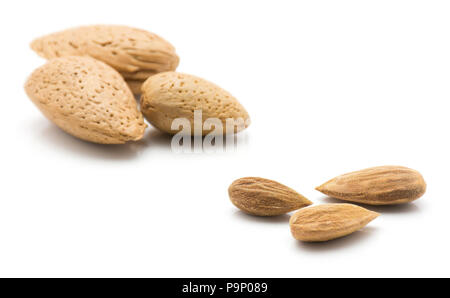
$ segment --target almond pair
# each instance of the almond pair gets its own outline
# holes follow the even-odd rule
[[[112,144],[119,144],[129,141],[142,139],[146,125],[144,125],[142,114],[138,111],[136,102],[130,90],[123,79],[114,69],[99,61],[89,57],[70,56],[61,58],[52,59],[46,64],[35,71],[28,80],[25,86],[27,94],[45,116],[65,131],[81,139],[97,143]],[[202,124],[208,119],[216,119],[222,127],[219,132],[225,134],[238,132],[249,125],[249,115],[239,102],[227,92],[216,85],[194,76],[172,72],[166,72],[149,78],[144,86],[141,101],[141,109],[147,120],[155,127],[165,132],[173,134],[178,132],[181,128],[173,125],[175,119],[186,119],[189,125],[188,133],[194,134],[195,120],[195,112],[199,111],[203,114],[200,120],[200,134],[205,135],[218,127],[206,127]],[[227,125],[229,120],[242,119],[240,128],[233,125],[231,131]]]
[[[352,233],[362,228],[378,216],[378,214],[358,206],[347,204],[328,204],[308,207],[313,203],[292,189],[280,183],[267,179],[255,177],[247,177],[236,180],[232,183],[228,190],[231,202],[237,207],[246,213],[258,216],[273,216],[285,214],[294,210],[300,209],[290,218],[290,224],[292,235],[298,240],[310,242],[315,242],[326,241],[344,236]]]

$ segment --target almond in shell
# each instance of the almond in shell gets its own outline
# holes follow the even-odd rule
[[[141,106],[142,111],[146,119],[154,126],[162,131],[172,134],[175,134],[181,130],[177,127],[173,127],[173,121],[178,118],[188,119],[191,129],[191,134],[194,134],[194,127],[195,111],[200,111],[202,116],[200,120],[200,132],[203,136],[209,133],[214,129],[205,127],[204,121],[211,118],[218,119],[223,130],[219,132],[224,134],[235,133],[244,129],[250,124],[250,119],[248,114],[244,107],[228,92],[216,85],[201,78],[192,75],[173,72],[166,72],[149,77],[142,87]],[[227,129],[227,120],[236,121],[239,125],[235,125],[233,129]]]
[[[147,77],[159,72],[170,71],[175,70],[179,63],[179,58],[171,44],[157,35],[147,31],[131,27],[116,25],[94,25],[73,28],[47,35],[34,40],[31,44],[31,48],[42,57],[49,59],[60,57],[78,55],[82,56],[87,55],[107,63],[118,71],[127,79],[138,80],[143,83]],[[133,89],[137,92],[141,89]]]
[[[133,94],[137,95],[141,94],[141,88],[143,84],[143,81],[135,80],[126,80],[126,82],[128,85]]]
[[[136,100],[123,79],[114,69],[102,62],[89,57],[71,56],[61,58],[51,59],[48,63],[34,71],[25,84],[25,90],[29,97],[47,118],[69,134],[87,141],[106,144],[118,144],[138,140],[142,138],[146,127],[142,115],[138,110]]]

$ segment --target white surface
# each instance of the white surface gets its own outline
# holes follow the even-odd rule
[[[450,276],[450,264],[448,176],[449,170],[448,110],[450,95],[450,3],[446,1],[101,1],[41,1],[9,1],[0,11],[2,65],[0,74],[2,96],[0,113],[2,122],[0,217],[0,276],[167,277],[237,277]],[[169,140],[150,128],[144,141],[123,146],[102,146],[86,143],[68,136],[46,120],[26,97],[22,87],[26,77],[44,61],[29,49],[28,43],[35,37],[72,26],[97,23],[124,24],[154,31],[174,44],[181,59],[179,71],[195,74],[217,83],[238,97],[252,117],[252,125],[246,133],[247,143],[234,153],[210,154],[173,154]],[[383,214],[364,230],[349,237],[324,244],[300,244],[290,236],[288,216],[272,219],[253,218],[242,214],[228,201],[227,188],[234,179],[251,175],[274,179],[295,189],[317,203],[328,202],[314,187],[339,174],[368,167],[388,164],[405,165],[421,171],[428,184],[427,194],[415,203],[397,207],[371,208]]]

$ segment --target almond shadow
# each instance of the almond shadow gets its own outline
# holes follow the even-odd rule
[[[171,148],[171,143],[173,135],[166,133],[163,132],[153,127],[149,124],[148,125],[147,132],[143,139],[144,142],[150,146],[155,146],[161,148]]]
[[[172,149],[172,140],[174,135],[161,131],[153,127],[149,124],[147,132],[142,141],[150,147],[161,148],[167,148]],[[241,146],[248,146],[248,134],[244,134],[241,132],[235,135],[235,145],[238,149]],[[206,154],[213,153],[227,153],[226,140],[227,136],[222,136],[223,151],[218,148],[218,152],[208,152],[203,148],[201,152]],[[191,146],[191,150],[193,153],[196,140],[195,142],[195,136],[185,136],[190,138]],[[201,143],[204,144],[206,136],[202,136]],[[236,138],[242,138],[238,141],[240,141],[239,146],[237,146],[237,142],[238,142]]]
[[[279,224],[288,225],[290,217],[290,215],[289,214],[285,214],[276,216],[257,216],[248,214],[239,210],[236,210],[233,214],[233,216],[239,220],[250,222],[268,224]]]
[[[40,121],[39,125],[33,125],[33,129],[36,130],[36,126],[41,126],[42,128],[39,137],[39,141],[44,141],[59,149],[70,152],[70,154],[75,154],[97,159],[114,160],[128,160],[137,157],[139,152],[146,146],[146,143],[142,140],[135,142],[129,142],[125,144],[117,145],[110,145],[93,143],[79,139],[65,132],[55,125],[51,123],[49,123],[42,125]]]

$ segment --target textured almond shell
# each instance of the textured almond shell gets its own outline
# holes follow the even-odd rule
[[[319,191],[332,197],[347,201],[362,203],[372,205],[388,205],[405,203],[410,202],[419,198],[425,193],[426,188],[426,184],[421,174],[414,170],[405,167],[397,166],[380,166],[349,173],[336,177],[316,188]]]
[[[66,132],[81,139],[97,143],[112,144],[119,144],[132,140],[138,140],[142,138],[146,127],[142,115],[138,110],[136,101],[122,77],[112,68],[104,63],[89,57],[72,56],[68,57],[52,59],[48,63],[34,71],[25,84],[25,90],[30,98],[46,117]]]
[[[323,205],[313,206],[299,210],[290,219],[290,227],[292,235],[295,239],[307,242],[319,242],[326,241],[342,237],[350,234],[361,229],[380,214],[358,206],[350,204],[325,204]]]
[[[232,183],[228,190],[231,202],[237,207],[248,214],[260,216],[273,216],[285,214],[291,211],[296,210],[310,205],[313,203],[292,189],[275,181],[267,179],[255,177],[246,177],[237,180]]]
[[[31,43],[31,48],[41,56],[47,59],[75,55],[82,56],[87,55],[104,62],[108,64],[120,72],[126,79],[143,80],[156,73],[175,70],[179,63],[179,58],[176,53],[174,47],[164,39],[155,34],[142,30],[125,26],[113,25],[95,25],[93,26],[84,26],[69,29],[38,38]]]
[[[209,118],[218,118],[222,123],[224,134],[226,131],[226,119],[231,118],[236,120],[240,118],[245,123],[245,127],[239,129],[235,129],[235,132],[242,130],[248,126],[250,122],[249,115],[242,105],[231,94],[214,84],[198,77],[192,75],[173,72],[166,72],[152,76],[146,81],[142,87],[141,106],[142,111],[145,117],[152,125],[165,132],[173,134],[179,132],[171,128],[173,120],[177,118],[184,118],[189,119],[193,133],[194,123],[194,110],[202,110],[202,115],[203,121]],[[204,135],[212,131],[203,129],[202,134]]]

